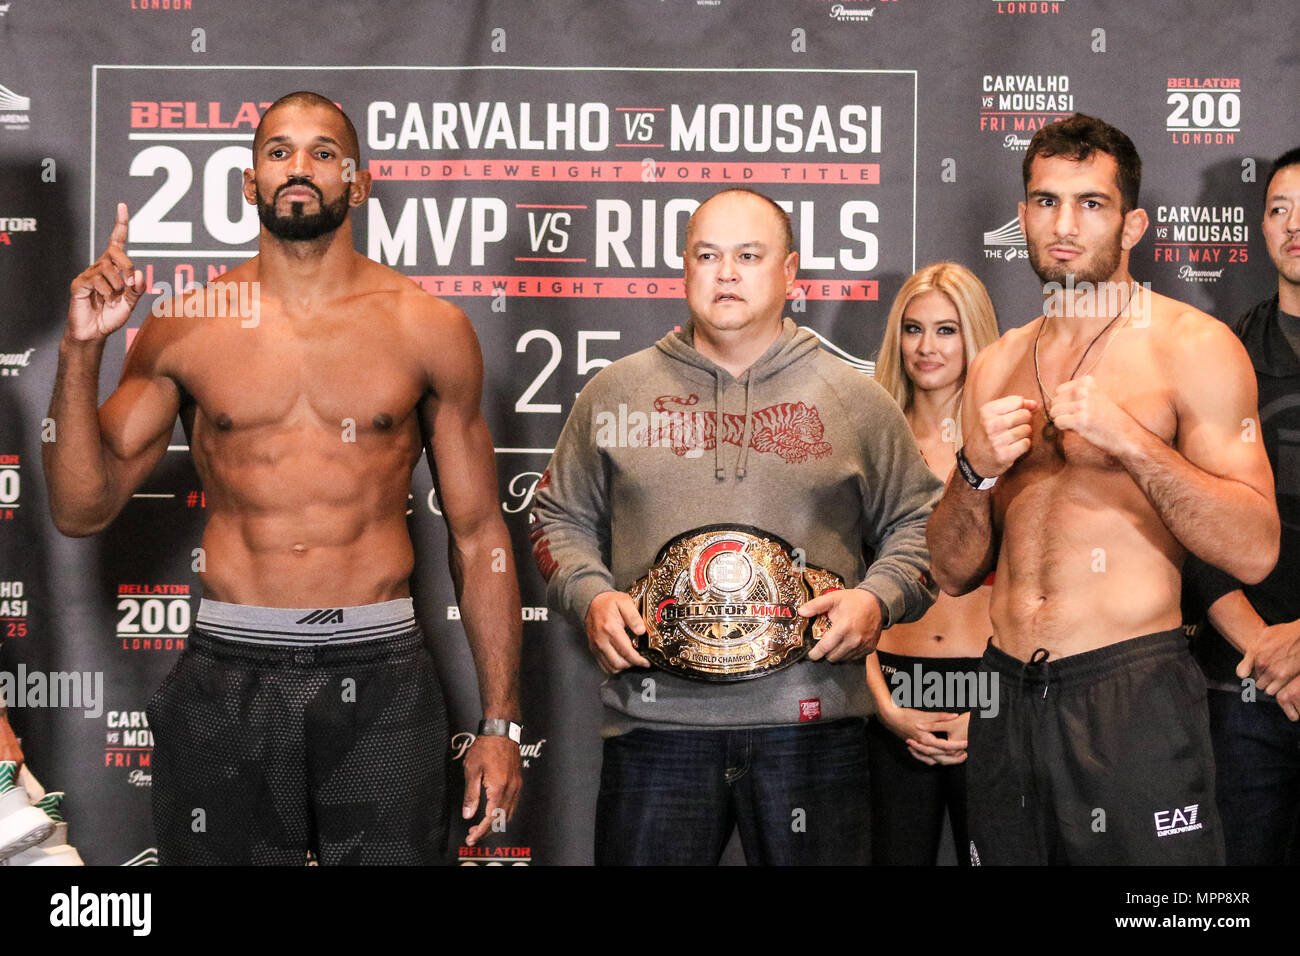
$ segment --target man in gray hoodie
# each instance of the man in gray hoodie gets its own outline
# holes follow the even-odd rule
[[[738,825],[748,863],[869,863],[869,819],[865,719],[872,710],[860,661],[875,648],[882,626],[921,617],[934,598],[923,529],[941,486],[924,464],[899,407],[877,383],[822,350],[816,337],[781,315],[799,264],[787,214],[774,202],[751,190],[729,189],[698,207],[686,231],[685,284],[691,320],[685,329],[603,369],[579,395],[536,494],[532,513],[534,556],[548,584],[548,603],[584,624],[590,648],[604,672],[605,746],[596,825],[597,864],[714,864]],[[804,658],[756,678],[731,683],[694,679],[654,668],[633,642],[648,630],[629,589],[654,565],[662,547],[677,536],[722,523],[751,527],[790,545],[797,562],[829,570],[857,586],[830,591],[797,607],[800,618],[828,617],[830,624]],[[653,426],[627,428],[639,416]]]

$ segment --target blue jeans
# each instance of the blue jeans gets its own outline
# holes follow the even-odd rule
[[[740,730],[684,731],[637,730],[606,740],[597,809],[595,859],[598,865],[717,865],[736,826],[749,865],[870,864],[869,779],[865,721],[854,717],[829,723]]]
[[[1211,734],[1217,770],[1216,793],[1226,841],[1226,862],[1230,865],[1295,865],[1300,863],[1300,725],[1288,720],[1280,706],[1270,701],[1243,702],[1239,693],[1212,689],[1208,693]]]

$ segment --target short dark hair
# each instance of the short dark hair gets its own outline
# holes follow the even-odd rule
[[[1027,195],[1031,166],[1034,158],[1059,156],[1078,162],[1084,162],[1095,152],[1105,152],[1117,161],[1117,184],[1121,193],[1122,211],[1126,213],[1138,206],[1141,177],[1141,160],[1130,138],[1119,129],[1097,118],[1076,112],[1068,118],[1044,126],[1032,137],[1022,164],[1022,173]]]
[[[758,198],[768,204],[774,211],[778,217],[781,227],[785,246],[783,256],[789,255],[794,249],[795,244],[793,230],[789,213],[770,197],[752,188],[741,186],[733,186],[721,190],[711,196],[697,207],[696,212],[708,202],[720,196],[730,193],[738,193],[747,194]],[[689,243],[695,217],[693,213],[687,225],[686,236],[687,245]]]
[[[1293,165],[1300,165],[1300,145],[1287,151],[1277,158],[1272,164],[1265,182],[1266,187],[1270,185],[1275,176],[1283,169]]]
[[[253,150],[255,162],[262,135],[262,128],[268,116],[279,107],[290,105],[300,105],[329,108],[342,118],[348,138],[342,145],[348,156],[360,164],[359,141],[354,124],[343,110],[329,98],[311,91],[296,91],[280,97],[271,104],[263,114],[254,136]]]

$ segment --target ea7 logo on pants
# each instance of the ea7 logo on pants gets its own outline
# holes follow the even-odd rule
[[[1181,808],[1156,812],[1154,816],[1156,835],[1162,837],[1188,832],[1201,829],[1203,825],[1198,821],[1199,809],[1199,803]]]

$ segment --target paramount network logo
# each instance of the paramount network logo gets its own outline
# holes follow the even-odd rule
[[[841,22],[850,21],[863,22],[871,18],[875,12],[875,8],[865,9],[852,9],[847,7],[842,3],[836,3],[831,6],[829,13],[831,18]]]
[[[451,759],[456,760],[462,759],[476,739],[476,735],[467,731],[462,731],[454,734],[450,741]],[[523,768],[529,768],[531,759],[541,758],[542,746],[547,742],[547,738],[541,738],[534,743],[521,743],[519,747]]]
[[[29,348],[22,352],[10,353],[0,353],[0,375],[7,376],[18,376],[17,368],[28,368],[34,348]]]

